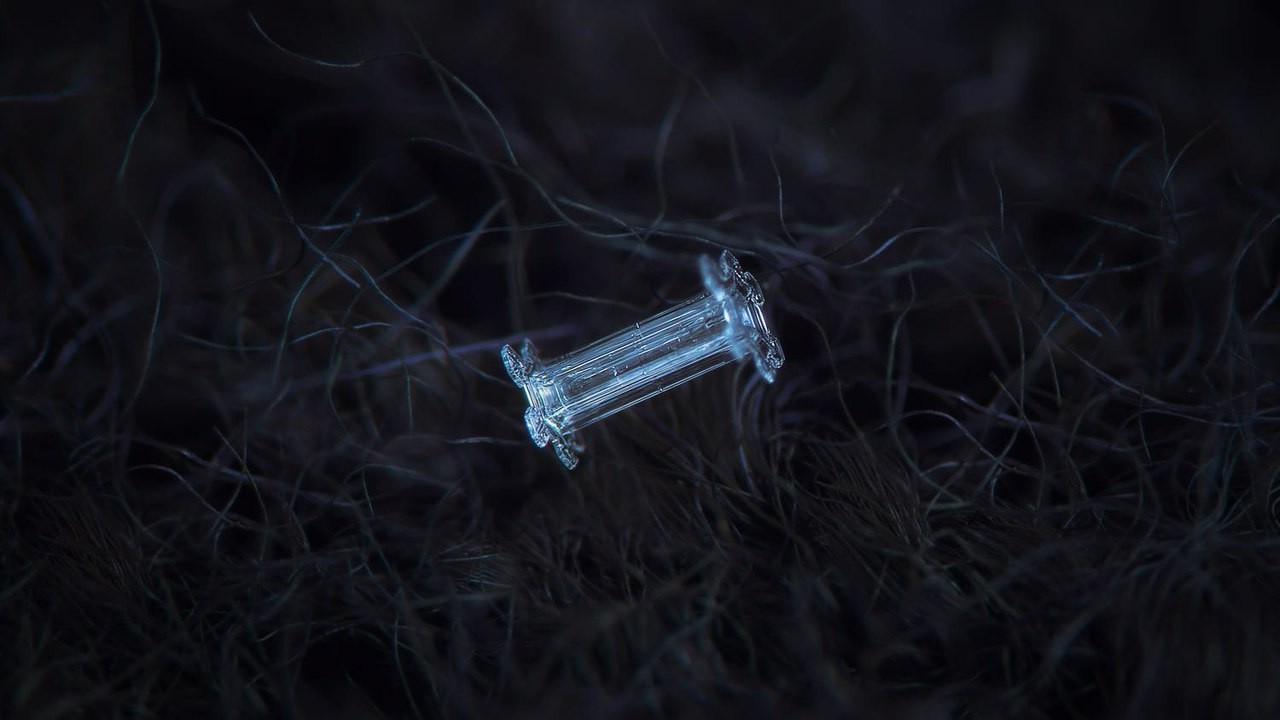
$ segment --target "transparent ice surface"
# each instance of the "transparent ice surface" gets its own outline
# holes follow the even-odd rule
[[[575,431],[731,362],[751,356],[762,375],[771,382],[784,361],[780,345],[768,329],[762,312],[763,296],[753,276],[742,270],[734,256],[725,250],[717,264],[703,257],[700,264],[706,292],[566,355],[544,363],[532,343],[526,339],[519,353],[509,345],[502,347],[503,361],[514,382],[523,389],[530,404],[524,415],[532,439],[540,447],[550,442],[564,465],[572,470],[582,447]]]

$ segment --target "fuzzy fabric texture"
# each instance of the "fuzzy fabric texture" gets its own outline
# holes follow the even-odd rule
[[[9,4],[0,11],[0,709],[3,717],[739,717],[1017,718],[1280,717],[1280,147],[1275,21],[1263,4],[1166,2],[557,0],[515,3],[153,1],[149,3]],[[730,247],[761,282],[788,361],[770,386],[748,366],[715,372],[587,429],[583,462],[571,474],[530,442],[497,349],[527,336],[553,357],[643,318],[697,291],[696,258]]]

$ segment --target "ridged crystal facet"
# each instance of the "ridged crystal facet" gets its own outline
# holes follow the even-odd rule
[[[725,250],[717,263],[704,256],[699,263],[705,292],[571,353],[549,361],[542,361],[534,344],[526,339],[518,352],[509,344],[500,351],[508,374],[524,392],[529,404],[524,416],[530,436],[539,448],[551,443],[561,462],[572,470],[583,447],[576,431],[726,364],[750,357],[763,377],[771,383],[785,359],[779,342],[767,327],[763,312],[763,294],[753,275],[743,270],[733,255]]]

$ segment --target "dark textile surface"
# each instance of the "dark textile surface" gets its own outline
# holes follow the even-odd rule
[[[0,717],[782,717],[977,718],[1280,717],[1280,93],[1275,19],[1262,2],[638,2],[173,2],[5,4],[0,21]],[[746,366],[717,371],[587,429],[582,463],[572,473],[530,442],[497,349],[527,336],[554,357],[696,293],[696,259],[727,247],[759,278],[788,360],[772,385]]]

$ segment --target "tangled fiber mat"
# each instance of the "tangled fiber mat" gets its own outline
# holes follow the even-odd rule
[[[462,3],[146,2],[5,5],[0,18],[0,715],[12,718],[204,717],[1273,718],[1280,716],[1280,112],[1274,18],[1261,3],[673,1]],[[744,366],[707,375],[586,430],[587,451],[573,473],[530,443],[497,349],[527,336],[553,357],[650,315],[698,290],[696,259],[727,247],[760,279],[787,361],[772,385]]]

